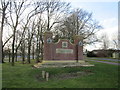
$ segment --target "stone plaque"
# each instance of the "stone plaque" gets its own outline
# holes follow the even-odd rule
[[[73,54],[73,49],[67,49],[57,48],[56,51],[56,53],[60,53],[67,54]]]

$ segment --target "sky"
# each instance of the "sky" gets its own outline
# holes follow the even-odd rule
[[[93,19],[99,21],[99,22],[103,27],[104,28],[100,30],[97,34],[98,38],[99,37],[104,33],[106,33],[108,37],[109,41],[110,39],[111,44],[109,45],[111,49],[113,47],[112,44],[112,39],[115,39],[113,38],[117,39],[118,27],[118,1],[116,0],[105,0],[107,1],[103,0],[105,1],[102,0],[98,2],[97,0],[89,0],[89,2],[85,0],[84,2],[79,0],[75,0],[75,1],[70,0],[67,2],[71,2],[72,7],[75,8],[82,8],[83,10],[87,10],[86,11],[91,13],[92,11],[93,15]],[[95,44],[97,45],[89,45],[84,48],[88,49],[90,51],[92,50],[101,48],[100,44]]]
[[[88,0],[64,0],[62,1],[70,2],[73,9],[74,8],[82,8],[83,10],[87,10],[86,11],[91,13],[91,11],[93,15],[93,19],[99,21],[99,22],[103,27],[104,28],[100,30],[97,34],[98,38],[99,37],[104,33],[106,33],[107,34],[110,41],[111,43],[113,38],[117,39],[118,27],[118,0],[89,0],[89,3]],[[88,50],[90,51],[92,50],[101,48],[101,45],[100,44],[97,44],[93,45],[89,45],[84,48]],[[111,44],[110,47],[113,47]]]

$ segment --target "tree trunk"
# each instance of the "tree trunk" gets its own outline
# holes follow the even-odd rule
[[[43,60],[43,43],[44,45],[43,40],[42,38],[41,43],[42,41],[41,48],[41,60]]]
[[[14,51],[15,39],[15,29],[14,31],[13,37],[12,50],[12,66],[14,66],[14,55],[15,57]]]
[[[22,47],[22,62],[24,65],[25,57],[25,44],[23,42],[21,49]]]
[[[12,44],[12,66],[14,66],[14,44]]]
[[[22,56],[22,62],[24,65],[25,57],[25,51],[23,49]]]
[[[2,51],[1,49],[2,53],[1,52],[2,56],[1,54],[2,57],[2,63],[4,63],[4,57],[3,46],[1,46],[2,48],[1,47]],[[2,45],[2,44],[1,43],[1,45]]]
[[[30,62],[30,50],[31,46],[29,42],[28,47],[28,55],[27,58],[29,64]]]
[[[49,11],[49,7],[47,7],[47,17],[48,19],[47,24],[48,22],[47,27],[47,31],[50,31],[49,27],[50,27],[49,23],[50,25],[50,18]]]
[[[5,11],[3,10],[2,16],[1,29],[0,36],[1,48],[0,46],[2,53],[1,52],[2,59],[2,63],[4,63],[4,58],[3,47],[3,43],[2,39],[3,33],[3,27],[5,16]]]
[[[39,61],[39,45],[38,42],[39,44],[38,40],[39,41],[37,36],[37,44],[36,55],[36,63],[40,62]]]
[[[33,45],[33,46],[32,50],[33,48],[32,56],[33,61],[34,59],[34,43]]]
[[[0,62],[4,63],[4,58],[3,45],[2,37],[3,35],[3,29],[4,19],[4,15],[2,18],[1,30],[0,35],[0,40],[1,44],[0,48],[2,52],[1,53],[2,61]]]
[[[17,51],[16,49],[15,61],[17,62]]]
[[[10,50],[9,52],[9,63],[10,61],[11,55],[10,54]]]
[[[40,46],[41,60],[43,60],[43,44],[45,43],[43,42],[42,34],[40,35],[41,47]],[[42,29],[41,29],[42,30]],[[41,33],[42,33],[42,32]]]
[[[78,45],[76,45],[76,51],[77,55],[76,53],[77,57],[76,61],[78,64]]]

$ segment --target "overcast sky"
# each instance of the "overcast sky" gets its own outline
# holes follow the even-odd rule
[[[117,40],[118,26],[118,0],[89,0],[89,3],[88,0],[61,0],[64,1],[71,2],[72,8],[82,8],[82,9],[87,11],[91,13],[92,11],[93,15],[93,19],[94,19],[100,22],[100,23],[103,27],[103,29],[98,32],[98,36],[100,36],[104,33],[108,33],[106,34],[108,35],[110,40],[113,40],[111,39],[116,38]],[[100,44],[96,44],[94,47],[94,45],[88,46],[85,48],[89,50],[98,49],[101,47]],[[5,32],[4,32],[5,34],[7,33]],[[111,45],[110,47],[112,47]]]
[[[103,29],[98,32],[98,36],[101,36],[101,34],[106,33],[108,36],[110,40],[111,44],[112,43],[111,41],[114,37],[115,38],[117,39],[118,27],[118,0],[104,0],[104,1],[102,0],[98,2],[97,2],[98,0],[89,0],[89,2],[85,0],[84,2],[80,0],[76,0],[72,1],[73,0],[66,0],[70,2],[71,2],[72,7],[75,8],[81,8],[89,12],[92,12],[93,14],[93,19],[94,19],[100,22],[100,23],[103,27]],[[86,48],[89,50],[97,49],[101,47],[99,44],[94,45],[96,46],[91,45],[93,46],[87,46]],[[109,46],[112,47],[112,45]]]

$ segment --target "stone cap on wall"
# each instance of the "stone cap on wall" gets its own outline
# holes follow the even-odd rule
[[[74,45],[75,44],[76,44],[80,41],[84,42],[83,41],[83,37],[84,39],[83,35],[75,35],[73,36],[74,42],[75,43],[71,43],[69,40],[70,43]],[[46,31],[44,34],[44,40],[48,39],[46,38],[51,38],[52,40],[53,32],[49,31]],[[57,43],[61,40],[63,40],[63,39],[59,39]],[[66,39],[66,40],[67,40],[68,39]],[[65,39],[64,39],[64,40],[65,40]]]
[[[69,42],[71,45],[76,45],[69,40],[67,39],[58,39],[58,41],[53,44],[57,44],[61,41],[65,41],[64,40]]]
[[[83,38],[83,35],[75,35],[73,36],[74,40],[78,39],[76,40],[83,40],[84,36]]]
[[[44,34],[44,36],[53,36],[53,33],[50,31],[46,31]]]

